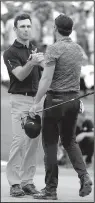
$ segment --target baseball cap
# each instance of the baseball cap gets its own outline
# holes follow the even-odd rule
[[[67,36],[71,34],[73,25],[73,20],[71,18],[64,14],[60,14],[55,20],[55,23],[60,34],[65,35]]]
[[[31,118],[30,115],[27,119],[27,122],[25,123],[24,128],[26,134],[29,138],[33,139],[39,136],[41,129],[41,119],[39,115],[36,115],[35,118]]]

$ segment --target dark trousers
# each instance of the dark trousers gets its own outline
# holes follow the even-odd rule
[[[76,129],[76,124],[80,106],[80,100],[77,100],[61,105],[48,110],[43,113],[42,137],[42,141],[44,152],[45,173],[45,179],[46,187],[56,189],[58,184],[58,175],[57,154],[57,150],[59,135],[63,146],[67,152],[71,162],[75,170],[78,174],[79,179],[83,174],[87,173],[85,165],[83,161],[82,154],[78,144],[76,142],[76,133],[75,135]],[[69,100],[78,96],[78,94],[73,92],[65,93],[64,94],[60,93],[52,93],[52,92],[47,94],[44,104],[44,108],[47,108],[65,101]]]

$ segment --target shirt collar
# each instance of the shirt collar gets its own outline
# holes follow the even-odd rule
[[[57,42],[62,41],[71,41],[71,38],[68,36],[63,36],[59,35],[61,36],[57,39]]]
[[[26,46],[16,40],[15,40],[13,45],[18,48],[25,48]],[[33,43],[29,42],[29,46],[28,49],[32,48],[32,44]]]

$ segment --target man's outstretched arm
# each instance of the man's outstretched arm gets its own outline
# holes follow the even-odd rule
[[[35,100],[35,104],[39,103],[40,102],[42,98],[45,94],[49,88],[51,84],[55,68],[55,63],[53,62],[51,62],[48,66],[44,67],[43,73],[41,79],[39,83],[39,85]]]

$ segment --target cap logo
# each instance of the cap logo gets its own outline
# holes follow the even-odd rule
[[[30,125],[30,123],[34,125],[34,122],[29,122]]]

